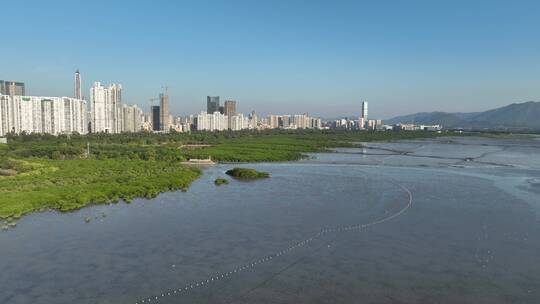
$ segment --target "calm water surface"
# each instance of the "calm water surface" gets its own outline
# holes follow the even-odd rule
[[[443,138],[434,140],[370,143],[366,149],[339,149],[334,153],[314,154],[312,159],[290,163],[250,164],[245,166],[271,172],[272,178],[250,182],[231,181],[230,185],[214,186],[213,179],[223,176],[229,165],[219,165],[211,168],[185,192],[165,193],[154,199],[91,207],[69,214],[50,212],[30,215],[20,220],[16,228],[0,234],[0,303],[149,303],[540,303],[540,141],[536,139],[504,140],[469,138]],[[373,223],[398,213],[390,220],[361,229],[336,231],[331,229]],[[318,235],[324,228],[332,231]],[[94,220],[85,224],[87,215]]]

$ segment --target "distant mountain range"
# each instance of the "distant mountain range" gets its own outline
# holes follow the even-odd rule
[[[531,129],[540,130],[540,102],[532,102],[516,103],[484,112],[464,113],[426,112],[396,117],[386,120],[384,122],[390,124],[403,123],[428,124],[440,124],[445,128],[485,129],[483,128],[496,129]]]

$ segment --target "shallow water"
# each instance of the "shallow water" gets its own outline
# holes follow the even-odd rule
[[[151,200],[138,199],[129,204],[94,206],[68,214],[50,212],[30,215],[20,220],[16,228],[0,234],[0,303],[144,303],[213,303],[540,303],[540,190],[540,142],[536,140],[505,140],[470,138],[437,139],[367,144],[369,149],[338,149],[336,153],[315,154],[313,159],[290,163],[250,164],[246,166],[271,172],[272,178],[248,182],[233,181],[228,185],[216,187],[212,180],[223,175],[230,165],[213,166],[185,192],[169,192]],[[376,221],[400,214],[384,223]],[[366,228],[344,229],[374,223]],[[93,221],[84,223],[88,215]]]

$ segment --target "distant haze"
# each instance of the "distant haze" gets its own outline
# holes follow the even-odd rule
[[[537,119],[540,117],[540,102],[531,102],[516,103],[506,106],[481,112],[467,113],[427,112],[417,113],[409,115],[395,117],[385,121],[390,124],[401,123],[432,124],[440,124],[447,128],[506,128],[529,129],[540,130],[540,120]]]
[[[206,95],[238,100],[238,110],[246,113],[255,110],[259,113],[309,113],[316,116],[330,117],[359,115],[363,99],[370,102],[370,117],[383,118],[424,111],[474,112],[530,100],[540,100],[540,30],[540,1],[520,1],[519,5],[503,1],[405,1],[401,2],[319,1],[195,1],[178,3],[174,1],[94,1],[90,4],[74,1],[9,1],[2,4],[2,21],[12,29],[0,49],[0,79],[24,81],[29,95],[73,96],[73,74],[78,67],[82,73],[83,95],[88,97],[90,84],[94,81],[122,83],[124,90],[124,101],[148,109],[148,99],[159,95],[162,85],[169,86],[171,110],[174,114],[190,114],[206,108]]]

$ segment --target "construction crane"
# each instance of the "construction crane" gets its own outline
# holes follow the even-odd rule
[[[154,102],[160,99],[158,98],[149,98],[149,111],[152,112],[152,106],[154,106]]]
[[[152,106],[154,105],[154,102],[159,100],[159,98],[150,98],[149,101],[149,105]]]

